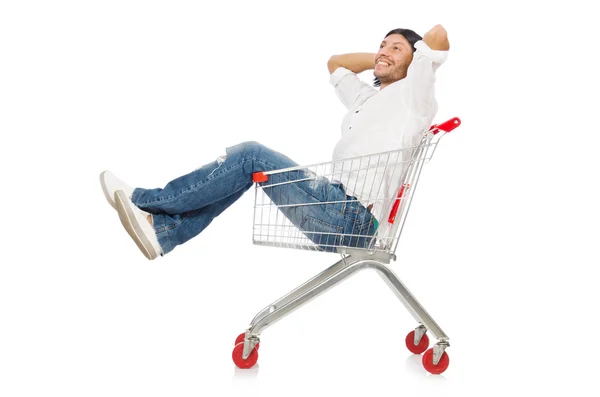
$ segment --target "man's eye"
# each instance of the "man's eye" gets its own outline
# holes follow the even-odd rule
[[[400,50],[400,48],[396,46],[396,47],[393,48],[396,50]]]

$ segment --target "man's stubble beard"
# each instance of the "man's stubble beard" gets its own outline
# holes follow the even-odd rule
[[[399,67],[395,69],[390,73],[382,77],[375,75],[379,80],[382,84],[388,84],[388,85],[400,80],[406,76],[406,70],[408,68]]]

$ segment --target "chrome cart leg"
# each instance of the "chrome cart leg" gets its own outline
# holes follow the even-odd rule
[[[393,272],[385,266],[380,266],[378,269],[380,275],[420,325],[414,330],[414,337],[411,342],[410,333],[406,340],[407,346],[411,352],[418,354],[423,353],[422,362],[425,369],[432,374],[439,374],[443,372],[448,368],[449,362],[449,358],[447,353],[445,353],[445,349],[450,346],[448,336],[443,332],[439,326]],[[428,339],[425,333],[428,329],[439,340],[432,349],[426,350],[428,346]]]
[[[251,327],[276,310],[294,300],[325,280],[337,273],[341,269],[346,266],[347,258],[339,261],[309,280],[292,291],[266,307],[257,314],[251,323]]]
[[[272,303],[259,312],[252,321],[245,333],[244,344],[244,348],[242,356],[244,360],[248,357],[254,348],[260,341],[260,333],[266,326],[261,328],[256,325],[272,314],[277,312],[280,308],[285,307],[292,302],[305,295],[314,288],[341,271],[348,263],[348,258],[344,258],[301,285],[276,301]]]
[[[426,327],[438,340],[447,342],[449,338],[447,336],[438,325],[396,275],[388,268],[384,266],[380,266],[379,273],[382,278],[411,314],[416,321]],[[415,338],[417,333],[415,332]]]
[[[316,297],[362,269],[368,267],[370,263],[377,263],[377,262],[354,259],[348,256],[330,267],[318,275],[314,277],[286,295],[265,308],[255,317],[246,333],[247,338],[259,336],[263,330],[281,319]],[[253,351],[250,345],[246,343],[244,349],[243,360]]]

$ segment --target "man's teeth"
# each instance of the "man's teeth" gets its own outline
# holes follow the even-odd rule
[[[378,65],[387,66],[388,66],[390,65],[384,62],[380,61],[379,60]]]

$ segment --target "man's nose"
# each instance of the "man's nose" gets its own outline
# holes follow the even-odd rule
[[[389,53],[386,47],[382,48],[381,48],[378,53],[378,56],[384,56],[389,57]]]

